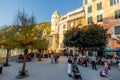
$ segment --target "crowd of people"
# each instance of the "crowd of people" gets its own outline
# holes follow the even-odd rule
[[[88,64],[91,64],[91,68],[94,70],[97,70],[97,64],[102,63],[100,64],[104,65],[104,69],[102,70],[100,70],[100,76],[105,77],[107,77],[109,73],[110,67],[108,62],[104,57],[100,59],[97,59],[96,55],[93,55],[90,57],[87,56],[87,57],[83,55],[82,57],[77,54],[73,54],[69,53],[64,55],[67,56],[68,60],[68,71],[67,71],[69,76],[72,77],[73,64],[76,64],[74,65],[79,66],[88,67]],[[23,62],[26,57],[26,59],[27,61],[31,61],[35,59],[33,58],[38,58],[42,55],[39,53],[31,53],[24,55],[20,54],[18,58],[18,62]],[[58,60],[60,56],[61,55],[54,53],[52,50],[50,54],[49,53],[49,57],[51,60],[52,65],[54,62],[55,64],[58,63],[59,60]],[[120,63],[118,64],[119,66],[120,69]],[[114,63],[114,60],[113,61]]]
[[[68,74],[71,78],[72,74],[71,76],[72,72],[72,66],[74,62],[77,62],[75,63],[77,66],[81,65],[79,66],[87,67],[88,65],[88,63],[90,63],[92,67],[93,70],[97,70],[97,65],[98,63],[97,62],[96,55],[92,55],[91,58],[89,58],[82,56],[84,57],[74,56],[76,55],[72,56],[74,55],[69,55],[68,58]],[[110,66],[109,66],[107,61],[106,61],[102,64],[104,64],[104,69],[102,70],[100,70],[100,76],[103,77],[107,77],[110,69],[111,69]],[[76,59],[74,59],[75,57]],[[77,60],[75,61],[73,60]]]
[[[34,60],[34,56],[35,58],[34,53],[30,53],[25,55],[24,54],[20,54],[18,57],[17,62],[19,63],[23,62],[25,61],[23,60],[28,61]]]
[[[39,53],[35,53],[31,52],[32,53],[27,53],[26,55],[22,54],[19,55],[16,61],[19,63],[24,62],[24,60],[28,61],[26,62],[34,60],[35,58],[38,59],[36,58],[40,59],[38,58],[50,58],[51,59],[51,63],[57,63],[58,61],[59,56],[60,58],[59,54],[52,52],[48,54],[47,53],[47,57],[46,57],[46,53],[44,57],[43,54],[44,53],[37,52]]]

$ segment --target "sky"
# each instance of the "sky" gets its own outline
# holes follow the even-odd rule
[[[57,10],[60,14],[61,15],[63,15],[70,11],[71,11],[82,6],[82,0],[0,0],[0,27],[2,27],[6,25],[12,25],[15,19],[15,15],[16,16],[18,11],[20,11],[24,10],[25,13],[29,15],[32,15],[32,13],[35,17],[37,23],[44,22],[50,22],[51,20],[51,16],[53,13],[53,12]]]

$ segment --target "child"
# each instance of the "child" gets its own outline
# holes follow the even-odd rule
[[[108,70],[109,70],[107,62],[105,62],[104,69],[105,74],[108,75]]]
[[[101,70],[100,73],[101,78],[102,77],[106,77],[106,76],[105,72]]]

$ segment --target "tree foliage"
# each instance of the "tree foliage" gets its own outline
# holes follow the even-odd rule
[[[35,42],[35,38],[36,36],[34,34],[33,27],[34,29],[35,24],[35,20],[34,16],[30,16],[30,17],[26,14],[24,13],[26,12],[21,12],[19,11],[15,19],[16,19],[15,22],[16,31],[17,31],[15,35],[13,36],[14,40],[15,43],[16,41],[17,46],[15,47],[22,48],[30,48],[38,43]]]
[[[14,45],[13,39],[15,39],[11,36],[14,35],[15,31],[16,32],[14,27],[7,27],[0,30],[0,46],[1,46],[6,49],[7,49],[6,60],[4,64],[4,66],[9,66],[9,63],[8,62],[10,50],[13,49],[15,44]]]
[[[73,47],[77,47],[81,46],[81,41],[79,41],[79,36],[80,38],[81,32],[80,28],[76,27],[74,27],[69,30],[65,32],[64,36],[64,40],[63,41],[65,45],[66,46]],[[78,43],[79,42],[79,45]]]
[[[73,47],[77,47],[82,48],[80,47],[85,48],[98,48],[100,49],[105,47],[107,43],[108,40],[106,39],[108,39],[107,30],[103,28],[104,27],[93,23],[92,24],[85,26],[82,28],[75,27],[70,29],[71,30],[66,31],[65,35],[64,33],[64,38],[63,43],[64,41],[65,46]]]
[[[13,39],[12,35],[14,35],[16,31],[14,27],[12,26],[8,26],[10,27],[6,27],[0,30],[0,42],[1,40],[0,44],[2,47],[3,45],[5,49],[6,48],[13,49],[14,48],[13,44],[14,46]]]

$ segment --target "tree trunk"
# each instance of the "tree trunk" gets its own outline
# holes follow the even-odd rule
[[[21,75],[26,75],[26,59],[25,57],[22,68]]]
[[[9,66],[8,62],[9,58],[9,55],[10,49],[7,48],[7,50],[6,61],[4,64],[4,66]]]
[[[24,61],[22,66],[22,70],[20,74],[20,75],[24,75],[22,76],[26,75],[26,56],[28,52],[28,49],[25,49],[24,52]]]

